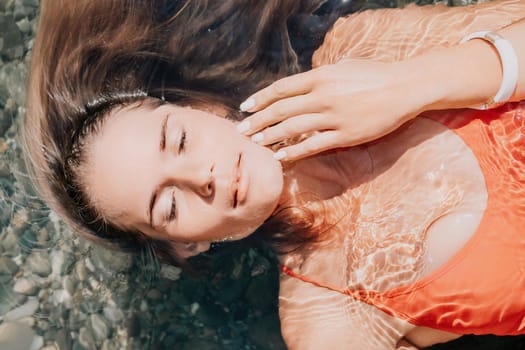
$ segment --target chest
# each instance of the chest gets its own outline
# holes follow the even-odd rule
[[[424,118],[420,118],[394,133],[372,144],[357,157],[355,150],[335,154],[340,192],[323,199],[323,207],[332,225],[329,240],[325,246],[298,252],[295,259],[300,261],[300,272],[312,278],[339,286],[360,289],[383,291],[405,284],[412,283],[436,270],[457,253],[475,232],[483,215],[487,200],[484,178],[475,156],[459,136],[439,123]],[[333,274],[333,269],[324,269],[327,265],[338,266],[338,274]]]

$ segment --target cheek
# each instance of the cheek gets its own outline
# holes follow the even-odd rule
[[[195,201],[185,200],[184,203],[179,204],[179,217],[173,227],[172,232],[169,234],[176,239],[178,238],[190,241],[210,239],[220,234],[228,228],[235,226],[235,221],[223,211],[221,211],[213,206],[196,199]]]

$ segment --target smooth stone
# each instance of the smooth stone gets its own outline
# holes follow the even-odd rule
[[[95,350],[96,348],[96,344],[93,336],[90,330],[85,327],[81,327],[79,332],[78,341],[82,348],[88,350]]]
[[[58,289],[53,291],[53,301],[54,305],[58,305],[62,304],[69,308],[71,305],[72,301],[72,297],[66,290],[62,289]]]
[[[92,314],[90,317],[90,324],[92,332],[96,340],[101,341],[107,339],[110,333],[110,331],[106,322],[103,317],[97,314]]]
[[[98,290],[100,288],[100,284],[99,280],[98,280],[93,277],[89,277],[88,279],[88,283],[92,290]]]
[[[200,309],[200,305],[197,303],[192,303],[190,306],[190,313],[193,315],[195,315],[198,311]]]
[[[79,261],[75,266],[75,273],[78,280],[82,282],[87,280],[88,274],[86,266],[86,265],[83,261]]]
[[[10,230],[8,230],[3,237],[2,241],[0,243],[3,247],[5,251],[12,252],[14,252],[18,247],[18,239],[16,235]]]
[[[34,252],[29,255],[26,261],[26,264],[30,271],[42,277],[46,277],[51,274],[52,270],[48,253],[43,251],[38,252]]]
[[[11,171],[10,166],[7,160],[0,160],[0,177],[8,178],[11,174]],[[1,119],[0,122],[0,133],[2,132],[2,128]],[[1,118],[1,114],[0,116]]]
[[[32,345],[36,337],[35,332],[31,328],[26,325],[20,323],[14,322],[7,322],[0,325],[0,349],[11,350],[27,350],[32,349]]]
[[[147,294],[147,298],[150,299],[154,300],[158,300],[162,299],[162,293],[155,289],[151,289]]]
[[[21,278],[17,280],[16,279],[13,289],[16,293],[24,294],[25,295],[34,295],[37,293],[38,289],[34,281],[30,280],[26,278]]]
[[[22,318],[34,315],[34,314],[38,309],[39,305],[38,300],[34,298],[31,298],[26,301],[26,303],[6,313],[4,317],[4,321],[15,321]]]
[[[21,230],[27,226],[28,224],[29,219],[27,210],[23,209],[14,212],[14,214],[11,222],[13,230]]]
[[[26,325],[31,328],[35,326],[36,322],[34,317],[32,316],[28,316],[30,317],[25,317],[18,320],[15,322],[20,323]]]
[[[63,288],[69,293],[67,294],[73,295],[75,291],[75,288],[76,284],[74,280],[70,275],[66,275],[63,280],[62,283]]]
[[[10,258],[6,256],[0,256],[0,275],[4,274],[9,275],[14,275],[18,272],[19,268],[17,264]]]
[[[148,304],[146,300],[142,300],[140,304],[139,309],[142,312],[147,312],[149,308]]]
[[[50,237],[49,233],[46,228],[40,228],[40,225],[34,225],[39,228],[37,230],[37,235],[38,245],[42,247],[48,247],[50,242]],[[31,219],[34,220],[36,220],[32,217]]]
[[[73,255],[60,250],[53,250],[50,254],[51,261],[52,275],[55,276],[62,276],[69,272],[75,261]]]
[[[85,267],[91,272],[95,272],[96,270],[96,268],[93,263],[92,261],[89,257],[85,259]]]
[[[43,347],[39,350],[60,350],[57,346],[53,345],[48,345]]]
[[[111,322],[111,323],[116,324],[124,319],[124,313],[119,308],[112,306],[108,306],[104,308],[103,313],[106,319]]]
[[[28,18],[26,17],[16,22],[16,24],[21,32],[24,33],[30,33],[32,28],[32,25]]]
[[[37,336],[33,338],[33,341],[29,349],[30,350],[39,350],[43,347],[44,343],[44,340],[42,336]]]

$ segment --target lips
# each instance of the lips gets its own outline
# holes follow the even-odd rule
[[[236,208],[239,203],[239,189],[240,175],[241,177],[240,170],[240,165],[242,157],[242,153],[240,153],[237,161],[234,167],[234,169],[232,177],[232,186],[231,186],[233,194],[232,197],[232,204],[233,208]]]
[[[245,170],[243,158],[243,154],[240,153],[234,168],[232,179],[232,187],[231,185],[232,193],[232,205],[234,209],[240,204],[244,202],[246,198],[248,187],[248,174]]]

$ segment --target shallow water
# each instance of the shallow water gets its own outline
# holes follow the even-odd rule
[[[260,247],[244,248],[235,246],[199,260],[197,265],[202,274],[195,277],[169,266],[158,266],[147,257],[135,257],[108,251],[91,245],[71,233],[28,189],[17,136],[18,121],[24,113],[25,83],[28,73],[27,66],[38,14],[38,0],[0,0],[0,350],[27,349],[180,349],[285,349],[280,335],[277,311],[277,268],[271,253]],[[470,337],[435,349],[516,349],[525,347],[524,338],[484,337]],[[398,6],[406,2],[370,1],[361,5],[368,8]],[[16,346],[6,345],[9,338]],[[455,5],[465,4],[459,0]]]

